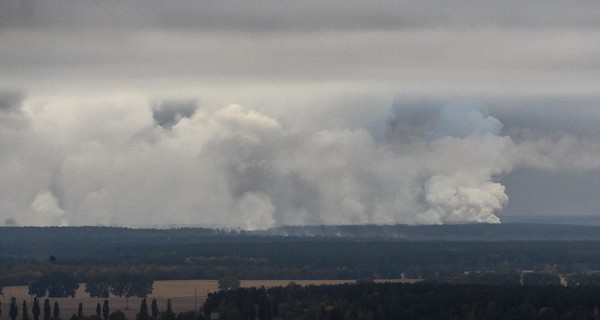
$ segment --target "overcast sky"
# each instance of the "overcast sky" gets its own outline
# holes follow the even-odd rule
[[[115,225],[138,226],[191,225],[227,226],[253,229],[292,224],[501,222],[502,215],[600,214],[600,69],[600,4],[596,1],[466,1],[330,1],[234,0],[212,1],[184,0],[0,0],[0,225]]]

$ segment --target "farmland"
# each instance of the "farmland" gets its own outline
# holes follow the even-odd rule
[[[321,310],[323,301],[309,296],[303,298],[303,310],[287,304],[287,295],[320,294],[329,301],[326,310],[355,308],[358,316],[367,306],[355,301],[347,301],[338,307],[339,296],[345,292],[362,297],[367,301],[382,288],[398,293],[397,300],[431,289],[476,291],[473,286],[490,286],[489,292],[497,292],[501,297],[490,297],[504,303],[503,296],[512,296],[499,287],[524,287],[510,289],[525,293],[532,286],[548,286],[547,292],[558,295],[577,287],[600,286],[600,227],[570,227],[578,236],[558,237],[554,226],[533,226],[458,225],[425,227],[389,226],[284,228],[270,231],[275,234],[197,229],[142,230],[134,229],[78,227],[72,228],[0,228],[0,284],[3,288],[1,320],[8,320],[8,307],[11,296],[27,301],[31,313],[31,297],[27,295],[27,284],[44,283],[41,278],[61,274],[71,280],[72,288],[78,283],[99,283],[107,279],[113,294],[120,292],[116,288],[141,277],[151,282],[153,290],[148,299],[157,298],[159,311],[165,311],[167,299],[172,299],[173,312],[179,313],[201,309],[209,294],[218,291],[217,279],[240,279],[242,289],[210,295],[207,312],[249,312],[245,305],[258,303],[263,312],[268,305],[273,315],[297,313],[301,318],[312,319],[307,315],[299,315],[307,308]],[[81,284],[74,298],[51,298],[61,306],[61,319],[68,319],[77,312],[78,303],[83,303],[83,315],[94,315],[96,304],[105,299],[88,297]],[[111,311],[123,310],[128,319],[134,319],[140,305],[140,297],[127,299],[111,295],[109,302]],[[377,286],[368,283],[407,277],[424,280],[427,284],[412,286],[395,285]],[[312,287],[286,287],[291,281],[300,285],[353,283],[361,279],[359,286]],[[576,305],[556,312],[566,314],[580,307],[589,312],[600,302],[590,301],[590,305]],[[506,240],[499,231],[522,233],[531,239]],[[530,305],[516,306],[541,312],[547,305],[538,301],[531,301]],[[405,314],[397,310],[387,310],[388,303],[378,309],[366,311],[377,314]],[[486,310],[479,303],[466,310],[479,314]],[[243,289],[260,286],[274,289],[270,290]],[[587,288],[572,291],[584,295]],[[227,308],[218,307],[223,300]],[[271,298],[265,300],[267,290]],[[558,288],[562,282],[567,288]],[[440,284],[453,284],[451,288]]]
[[[218,291],[218,285],[216,280],[167,280],[167,281],[154,281],[153,292],[147,299],[156,298],[160,309],[163,310],[166,306],[167,299],[171,299],[174,311],[180,312],[198,309],[204,302],[208,293]],[[74,298],[51,298],[51,302],[58,301],[60,306],[62,318],[67,319],[73,314],[77,313],[78,304],[82,302],[85,315],[95,314],[96,305],[98,302],[102,303],[104,299],[92,298],[84,291],[85,286],[82,282]],[[301,285],[337,284],[356,282],[353,280],[241,280],[241,287],[258,287],[263,286],[268,287],[285,286],[292,282]],[[11,297],[16,297],[19,302],[25,299],[30,307],[32,298],[27,293],[27,286],[8,286],[3,289],[4,296],[0,297],[2,304],[2,312],[0,320],[9,320],[8,313],[8,307]],[[129,298],[129,309],[127,309],[127,302],[125,298],[110,296],[109,303],[112,311],[120,309],[131,319],[135,319],[135,315],[139,310],[140,298],[134,297]]]

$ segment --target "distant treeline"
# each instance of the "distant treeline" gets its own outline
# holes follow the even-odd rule
[[[199,228],[138,229],[111,227],[0,227],[0,254],[5,255],[19,255],[36,256],[52,250],[63,255],[68,254],[77,255],[82,251],[89,249],[92,245],[96,248],[107,248],[165,244],[194,244],[212,242],[246,242],[250,237],[254,241],[271,241],[276,238],[294,241],[310,238],[348,239],[363,240],[376,239],[390,241],[530,241],[600,241],[600,226],[536,224],[465,224],[461,225],[422,225],[418,226],[402,225],[297,226],[291,227],[281,227],[265,230],[253,231]]]
[[[308,238],[291,240],[273,237],[270,242],[262,238],[248,238],[245,242],[236,241],[210,242],[194,244],[154,244],[95,249],[92,245],[78,252],[79,256],[54,254],[52,250],[41,256],[0,256],[0,285],[25,285],[47,273],[54,272],[65,272],[73,275],[80,282],[87,282],[93,275],[132,272],[142,274],[154,280],[185,279],[216,279],[232,274],[241,279],[335,279],[390,278],[451,279],[469,272],[474,273],[497,271],[503,272],[528,270],[537,272],[560,274],[584,274],[600,269],[600,242],[455,242],[439,241],[421,242]]]
[[[392,237],[343,237],[317,236],[313,237],[252,235],[242,232],[192,228],[167,230],[82,227],[78,228],[0,228],[0,285],[25,285],[49,272],[65,272],[71,274],[80,282],[88,282],[93,275],[135,272],[156,280],[181,279],[218,279],[226,275],[234,275],[240,279],[339,279],[384,278],[458,279],[466,273],[476,274],[494,271],[509,272],[534,271],[538,273],[571,274],[583,274],[600,270],[600,241],[409,241]],[[434,226],[422,227],[390,226],[336,227],[346,230],[380,231],[403,230],[444,234],[466,230],[482,238],[497,231],[497,225],[468,225],[464,226]],[[508,225],[504,230],[521,229],[523,225]],[[313,227],[328,230],[335,227]],[[304,231],[313,229],[305,226]]]
[[[261,320],[282,319],[361,320],[384,319],[428,319],[589,319],[600,319],[600,287],[578,287],[574,288],[530,286],[504,287],[473,285],[451,285],[422,283],[409,285],[388,283],[382,284],[369,283],[365,284],[324,285],[303,287],[291,284],[285,287],[266,288],[243,288],[209,294],[204,308],[205,316],[218,313],[221,320],[236,319],[257,319]]]

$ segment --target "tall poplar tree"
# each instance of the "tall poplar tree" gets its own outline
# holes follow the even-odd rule
[[[57,301],[55,301],[53,308],[53,317],[56,318],[60,318],[60,309],[59,305]]]
[[[168,299],[167,302],[167,310],[162,314],[161,319],[164,320],[175,320],[176,316],[172,309],[172,304],[171,299]]]
[[[148,310],[147,302],[145,298],[141,300],[140,311],[136,316],[136,320],[149,320],[150,318]]]
[[[18,315],[18,307],[16,302],[16,298],[12,297],[11,299],[9,312],[9,316],[11,319],[12,320],[16,320],[16,319]]]
[[[105,299],[103,304],[102,311],[103,318],[104,320],[108,320],[110,312],[110,310],[109,303],[107,299]]]
[[[101,309],[101,305],[98,301],[96,308],[96,313],[98,317],[101,317],[102,307]]]
[[[39,319],[41,312],[39,301],[36,296],[33,302],[32,308],[32,312],[33,318],[35,320],[39,320]]]
[[[51,310],[50,301],[47,297],[44,302],[44,311],[43,309],[44,315],[44,320],[49,320],[51,316]]]
[[[29,320],[28,308],[27,307],[26,300],[23,300],[22,307],[22,320]]]
[[[155,298],[153,298],[151,305],[151,310],[152,318],[153,320],[157,320],[158,319],[159,311],[157,304],[157,302]]]

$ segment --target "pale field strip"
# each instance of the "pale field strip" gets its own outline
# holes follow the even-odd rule
[[[208,294],[218,290],[217,280],[165,280],[163,281],[154,281],[152,294],[147,299],[149,307],[151,299],[156,298],[160,311],[166,310],[167,299],[171,299],[174,312],[197,310],[202,306]],[[72,314],[77,314],[78,304],[82,302],[84,315],[91,315],[95,313],[97,303],[102,303],[104,299],[90,297],[85,291],[85,284],[81,283],[74,298],[50,298],[51,304],[58,301],[60,307],[62,320],[68,320]],[[9,320],[8,312],[11,297],[17,298],[19,309],[18,320],[22,319],[21,306],[23,300],[27,301],[30,319],[32,318],[31,307],[33,298],[29,296],[27,286],[8,286],[3,288],[3,296],[0,296],[1,310],[0,320]],[[292,282],[302,286],[313,285],[329,285],[349,283],[355,283],[355,280],[241,280],[241,287],[268,287],[285,286]],[[108,299],[111,311],[120,310],[124,312],[128,319],[135,319],[135,314],[139,312],[140,298],[133,297],[129,298],[129,309],[126,309],[126,299],[110,295]],[[376,282],[414,282],[414,280],[404,279],[377,279]],[[44,297],[40,300],[43,309]]]

